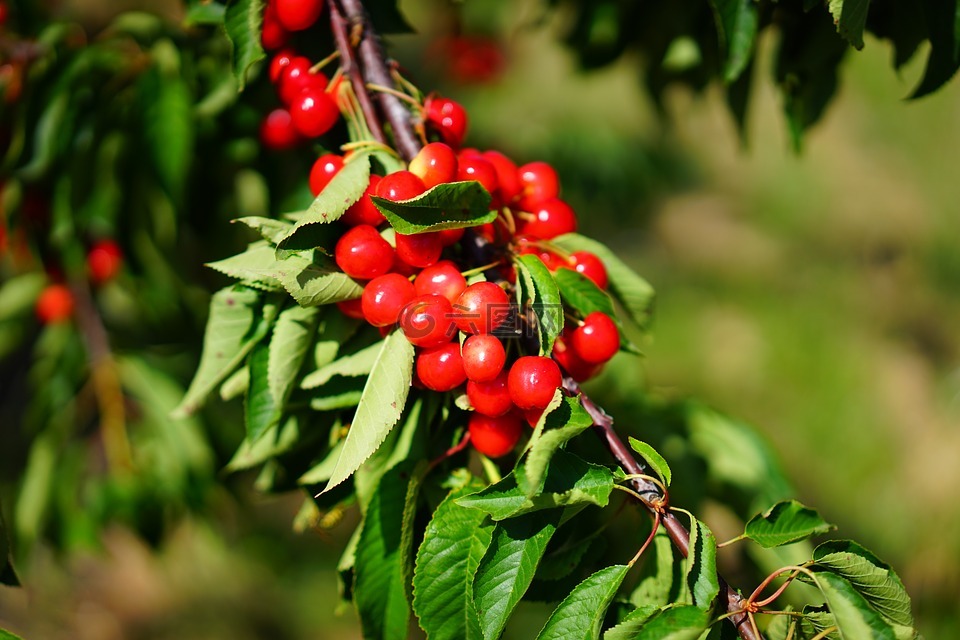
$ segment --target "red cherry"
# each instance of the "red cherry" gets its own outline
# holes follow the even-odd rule
[[[96,284],[104,283],[114,278],[119,272],[123,263],[123,254],[117,243],[111,240],[102,240],[93,245],[87,255],[87,267],[91,280]]]
[[[441,243],[444,247],[453,245],[460,241],[465,232],[465,228],[459,228],[455,229],[446,229],[438,232],[441,239]]]
[[[394,263],[391,271],[402,275],[406,278],[417,275],[421,269],[403,261],[399,256],[395,255]]]
[[[513,413],[498,417],[492,417],[474,413],[468,421],[468,430],[472,444],[477,451],[491,458],[501,457],[513,450],[519,440],[522,430],[520,419]]]
[[[342,271],[353,278],[364,279],[370,279],[386,274],[393,265],[394,251],[387,241],[382,238],[373,226],[367,225],[359,225],[347,231],[336,244],[335,251],[335,261]]]
[[[518,359],[510,369],[508,380],[508,386],[510,397],[516,406],[524,410],[546,407],[552,399],[555,392],[562,384],[562,377],[558,364],[549,358],[541,356],[525,356]]]
[[[427,348],[438,346],[452,340],[457,333],[452,319],[453,313],[452,306],[446,298],[436,295],[423,295],[415,298],[407,304],[401,312],[399,321],[401,329],[409,341],[414,345]]]
[[[499,184],[496,171],[493,165],[480,155],[469,155],[465,157],[461,156],[459,163],[459,168],[457,176],[458,181],[462,181],[477,180],[494,198],[498,194]]]
[[[517,166],[506,156],[496,151],[488,151],[482,154],[485,159],[492,165],[495,170],[499,187],[499,194],[502,202],[508,205],[514,202],[522,192],[523,188],[518,172]]]
[[[388,175],[381,180],[377,188],[376,196],[392,201],[399,201],[411,199],[423,193],[426,189],[422,180],[416,175],[408,171],[399,171]]]
[[[466,333],[480,334],[490,333],[505,322],[509,316],[510,310],[509,299],[505,291],[496,284],[491,282],[479,282],[467,287],[459,297],[454,307],[457,313],[455,318],[457,326]]]
[[[269,71],[269,79],[275,84],[279,82],[282,72],[296,56],[295,52],[290,49],[285,49],[275,54],[271,61]]]
[[[355,299],[347,300],[336,303],[337,306],[342,313],[348,317],[361,320],[365,319],[362,309],[362,298],[357,298]]]
[[[477,382],[486,382],[494,379],[502,372],[506,359],[506,353],[503,345],[499,338],[489,335],[474,335],[467,338],[462,345],[462,356],[467,377],[471,380]]]
[[[466,392],[471,405],[476,412],[490,416],[500,416],[505,414],[513,408],[514,404],[510,397],[507,371],[502,371],[493,380],[482,382],[467,380]]]
[[[290,149],[295,146],[302,140],[294,125],[290,113],[286,109],[278,108],[269,113],[262,122],[260,130],[260,137],[261,143],[266,149],[277,151]]]
[[[262,46],[269,51],[280,49],[288,43],[289,37],[289,33],[280,23],[278,19],[274,3],[270,2],[266,7],[263,18],[261,37]]]
[[[373,279],[364,287],[362,298],[362,313],[369,323],[378,327],[384,327],[395,324],[403,307],[415,297],[413,284],[406,278],[399,274],[389,273]]]
[[[376,227],[385,221],[385,218],[370,198],[371,195],[375,195],[377,187],[382,177],[375,175],[371,175],[369,184],[365,190],[363,196],[355,203],[349,207],[340,220],[349,226],[356,226],[362,224],[366,224]]]
[[[572,332],[565,329],[562,335],[557,338],[554,345],[552,356],[567,374],[577,382],[582,383],[596,376],[603,369],[602,365],[595,365],[583,361],[569,344]]]
[[[446,143],[453,147],[460,147],[465,137],[468,124],[468,119],[465,109],[459,104],[447,98],[432,97],[427,99],[424,105],[424,116],[426,121],[438,131]]]
[[[578,357],[585,362],[592,364],[602,364],[608,361],[616,354],[620,347],[619,332],[617,327],[613,320],[603,312],[596,311],[587,315],[580,326],[572,332],[570,345]]]
[[[532,236],[522,236],[517,239],[517,244],[518,252],[522,255],[537,255],[549,270],[553,271],[563,266],[568,266],[559,255],[539,246],[538,239]]]
[[[397,256],[407,264],[417,267],[428,267],[436,263],[439,259],[443,248],[439,234],[435,232],[408,235],[397,233],[395,239]]]
[[[602,261],[594,254],[584,251],[578,251],[571,254],[570,258],[569,267],[592,281],[601,289],[606,289],[608,285],[608,275],[605,267]]]
[[[35,306],[35,312],[39,320],[45,324],[53,324],[66,321],[73,315],[75,303],[72,293],[64,284],[51,284],[44,288],[37,300]]]
[[[542,201],[532,211],[534,218],[525,222],[521,228],[521,232],[541,239],[548,240],[563,234],[576,231],[577,227],[576,215],[570,206],[560,199],[555,198]]]
[[[277,19],[284,28],[292,32],[305,30],[315,24],[322,13],[324,5],[323,0],[274,0]]]
[[[423,269],[413,282],[417,295],[433,294],[443,296],[453,304],[459,297],[466,287],[466,280],[455,263],[449,260],[444,260]]]
[[[466,380],[459,344],[454,341],[421,351],[416,362],[417,374],[423,385],[429,389],[440,392],[449,391],[463,384]]]
[[[288,106],[294,103],[305,89],[312,89],[318,92],[324,91],[327,87],[328,79],[322,72],[312,73],[310,71],[312,65],[309,59],[303,56],[294,56],[282,70],[277,85],[278,94],[282,102]]]
[[[325,187],[339,171],[344,165],[344,159],[340,156],[332,154],[326,154],[319,157],[312,166],[309,177],[309,186],[314,196],[319,195]]]
[[[321,89],[315,88],[305,88],[292,104],[290,110],[294,125],[300,134],[309,138],[318,137],[329,131],[336,123],[340,115],[339,109],[331,97]]]
[[[439,184],[452,182],[457,178],[458,164],[457,156],[451,147],[441,142],[433,142],[424,146],[412,160],[409,164],[409,171],[421,178],[427,190]]]
[[[492,223],[483,223],[485,224],[479,225],[474,228],[477,235],[492,243],[496,241],[496,226]]]

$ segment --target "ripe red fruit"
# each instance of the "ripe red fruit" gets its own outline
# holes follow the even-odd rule
[[[398,320],[401,311],[406,304],[415,297],[413,284],[404,276],[394,273],[389,273],[372,279],[364,288],[362,298],[362,313],[369,323],[378,327],[383,327],[395,324]]]
[[[560,192],[559,185],[559,178],[552,166],[545,162],[537,161],[522,165],[518,170],[518,177],[522,187],[520,206],[522,210],[530,211],[536,205],[545,200],[558,197]]]
[[[458,164],[457,156],[451,147],[441,142],[433,142],[424,146],[409,163],[409,171],[421,178],[427,190],[439,184],[451,182],[457,178]]]
[[[602,261],[594,254],[584,251],[578,251],[571,254],[570,258],[569,267],[592,281],[601,289],[606,289],[608,285],[608,275],[605,267]]]
[[[570,206],[560,199],[554,198],[541,201],[532,211],[535,218],[525,221],[520,230],[524,234],[531,235],[541,239],[548,240],[563,234],[576,231],[577,227],[576,215]]]
[[[340,220],[349,226],[356,226],[362,224],[377,226],[384,222],[385,218],[370,198],[371,195],[375,195],[377,187],[382,178],[376,175],[371,175],[369,184],[365,190],[363,196],[355,203],[349,207]]]
[[[261,37],[262,46],[269,51],[280,49],[288,43],[289,37],[289,33],[280,23],[278,19],[274,3],[268,3],[264,13]]]
[[[312,166],[309,176],[309,185],[312,193],[317,196],[339,171],[344,165],[344,159],[340,156],[332,154],[326,154],[319,157]]]
[[[282,102],[290,107],[305,89],[311,89],[317,92],[322,92],[327,88],[328,79],[322,72],[312,73],[310,71],[312,65],[309,59],[303,56],[294,56],[282,70],[277,85],[278,94]]]
[[[493,165],[480,155],[469,155],[465,156],[461,155],[459,162],[459,167],[457,177],[457,181],[463,181],[476,180],[494,197],[498,195],[499,185],[496,171]]]
[[[618,328],[612,319],[603,312],[596,311],[587,315],[582,323],[571,335],[570,345],[581,360],[591,364],[603,364],[612,358],[619,349],[620,345]]]
[[[274,0],[272,4],[276,6],[276,16],[281,25],[288,31],[302,31],[314,25],[322,13],[324,5],[323,0]]]
[[[275,54],[271,61],[269,71],[269,79],[275,84],[279,82],[282,72],[296,56],[295,52],[290,49],[285,49]]]
[[[509,299],[505,291],[496,284],[491,282],[479,282],[467,287],[459,297],[454,307],[456,311],[456,324],[464,333],[481,334],[490,333],[503,324],[509,316],[510,310]]]
[[[424,118],[443,138],[446,143],[455,148],[460,147],[465,137],[468,124],[468,119],[465,109],[459,104],[447,98],[431,97],[424,104]]]
[[[429,389],[440,392],[449,391],[463,384],[466,380],[459,344],[454,341],[421,351],[416,362],[417,374],[422,384]]]
[[[290,149],[298,144],[302,139],[293,124],[290,113],[286,109],[278,108],[270,112],[261,123],[260,134],[261,143],[265,148],[277,151]]]
[[[290,111],[293,123],[299,133],[306,137],[318,137],[329,131],[336,123],[340,115],[339,109],[331,97],[320,88],[308,88],[301,91],[300,95],[292,103]]]
[[[73,295],[65,285],[59,284],[51,284],[44,288],[37,300],[35,306],[35,312],[39,320],[45,324],[52,324],[67,321],[73,314],[75,305]]]
[[[439,259],[443,248],[439,234],[435,232],[408,235],[397,233],[395,239],[397,256],[403,261],[410,265],[417,267],[428,267],[436,263]]]
[[[494,417],[503,415],[509,412],[514,406],[510,396],[508,385],[508,375],[507,371],[502,371],[494,379],[484,382],[468,380],[466,388],[466,392],[471,405],[475,411],[481,414]]]
[[[337,306],[342,313],[348,317],[361,320],[365,319],[362,309],[362,298],[357,298],[355,299],[347,300],[336,303]]]
[[[603,366],[587,363],[580,358],[569,344],[572,332],[565,329],[562,335],[558,337],[554,345],[552,356],[565,372],[578,383],[584,382],[594,377],[602,370]]]
[[[549,358],[540,356],[525,356],[518,359],[511,368],[508,377],[508,386],[510,397],[516,406],[524,410],[546,407],[552,399],[555,392],[562,384],[562,377],[558,364]]]
[[[376,196],[392,201],[399,201],[411,199],[423,193],[426,189],[422,180],[416,175],[408,171],[399,171],[388,175],[381,180],[377,188]]]
[[[487,151],[482,154],[485,159],[492,165],[497,175],[497,179],[499,187],[499,195],[503,203],[509,205],[515,201],[521,193],[523,188],[518,172],[517,166],[505,155],[496,151]]]
[[[453,304],[459,297],[466,287],[466,280],[455,263],[449,260],[444,260],[423,269],[413,282],[417,295],[424,295],[433,294],[443,296]]]
[[[476,382],[486,382],[494,379],[502,372],[506,359],[506,353],[503,345],[499,338],[489,335],[474,335],[467,338],[462,345],[462,353],[464,368],[469,379]]]
[[[427,348],[435,347],[450,341],[454,338],[456,331],[452,318],[453,314],[452,306],[447,299],[437,295],[423,295],[415,298],[407,304],[401,312],[399,321],[401,329],[409,341],[414,345]]]
[[[455,229],[447,229],[439,231],[441,243],[444,247],[453,245],[458,242],[463,236],[465,232],[465,228],[459,228]]]
[[[549,270],[553,271],[563,266],[568,266],[559,255],[539,246],[538,239],[532,236],[522,236],[517,239],[516,243],[519,254],[524,255],[537,255]]]
[[[535,428],[537,423],[543,415],[545,409],[539,408],[535,408],[523,412],[524,417],[526,421],[531,428]]]
[[[510,452],[516,445],[523,429],[520,420],[514,413],[499,417],[492,417],[474,413],[468,421],[468,430],[472,444],[477,451],[491,458],[500,457]]]
[[[113,240],[102,240],[93,245],[87,255],[87,267],[91,280],[96,284],[103,283],[112,279],[118,274],[123,263],[123,255],[119,246]]]
[[[335,251],[335,261],[342,271],[352,277],[360,279],[370,279],[386,274],[393,265],[394,255],[394,250],[379,234],[373,226],[367,225],[359,225],[347,231],[336,244]]]

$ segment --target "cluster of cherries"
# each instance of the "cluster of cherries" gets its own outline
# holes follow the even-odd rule
[[[86,257],[87,275],[93,285],[101,285],[115,278],[123,267],[123,253],[118,244],[109,238],[95,242],[89,249]],[[54,324],[68,321],[73,315],[76,303],[70,288],[61,282],[53,282],[45,287],[36,300],[34,310],[39,320],[45,324]]]

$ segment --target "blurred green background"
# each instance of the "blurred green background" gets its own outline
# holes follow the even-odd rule
[[[838,537],[854,537],[896,567],[913,598],[919,629],[929,638],[960,638],[960,511],[955,494],[960,484],[960,187],[951,151],[960,146],[960,86],[956,83],[919,102],[904,102],[923,67],[919,57],[898,76],[889,69],[890,48],[875,39],[844,62],[840,94],[798,155],[793,154],[768,65],[769,37],[762,42],[744,149],[717,89],[696,97],[683,90],[668,92],[665,122],[645,97],[631,59],[585,74],[555,36],[565,16],[544,19],[537,2],[517,3],[496,11],[466,2],[462,25],[466,32],[494,37],[503,58],[503,70],[480,82],[460,82],[430,53],[451,19],[436,3],[408,2],[402,5],[421,35],[395,39],[395,52],[423,89],[434,87],[463,102],[472,116],[471,144],[502,149],[519,161],[544,159],[555,163],[586,234],[605,240],[658,289],[657,320],[641,361],[622,355],[590,389],[621,423],[639,433],[637,389],[665,399],[692,396],[755,425],[774,445],[802,499],[839,526]],[[20,569],[27,585],[23,590],[0,589],[0,622],[28,638],[120,639],[211,638],[353,638],[359,635],[352,610],[334,616],[336,560],[345,544],[346,526],[325,536],[290,532],[301,499],[255,495],[243,475],[233,482],[238,496],[219,496],[209,518],[188,518],[154,549],[119,527],[105,532],[103,549],[64,557],[40,546]],[[701,515],[721,538],[728,537],[722,513]]]

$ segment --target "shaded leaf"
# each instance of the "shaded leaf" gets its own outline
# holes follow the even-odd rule
[[[233,223],[240,223],[259,233],[264,239],[272,244],[276,245],[283,237],[289,233],[292,227],[291,223],[276,219],[257,216],[247,216],[232,220]]]
[[[672,472],[666,460],[650,445],[630,436],[629,443],[632,449],[642,456],[649,466],[663,481],[665,485],[669,487],[672,479]]]
[[[273,328],[273,333],[271,338],[267,371],[268,384],[273,400],[278,406],[283,407],[288,399],[313,339],[319,313],[318,308],[294,306],[284,310],[278,316]]]
[[[828,7],[837,27],[838,33],[857,49],[862,49],[864,45],[863,34],[866,23],[870,0],[829,0]]]
[[[0,503],[0,585],[12,586],[13,587],[19,586],[19,581],[13,566],[12,559],[12,552],[9,541],[9,536],[3,514],[2,505]]]
[[[753,517],[746,523],[744,535],[765,548],[770,548],[800,541],[815,535],[823,534],[836,527],[824,521],[815,510],[809,508],[794,500],[785,500],[777,503],[766,511]]]
[[[142,77],[139,85],[143,114],[143,133],[149,154],[163,186],[175,200],[183,196],[193,157],[194,138],[193,125],[193,98],[186,83],[176,70],[162,71],[155,67]]]
[[[498,213],[490,210],[490,194],[476,181],[440,183],[417,197],[408,200],[396,202],[373,196],[372,200],[394,229],[399,233],[408,235],[427,232],[470,227],[493,221]]]
[[[261,43],[261,34],[265,2],[261,0],[229,0],[226,7],[224,18],[224,25],[227,36],[232,46],[233,70],[237,83],[239,92],[244,89],[247,81],[250,68],[257,62],[267,57]]]
[[[525,478],[525,491],[528,498],[532,498],[541,487],[550,461],[556,452],[570,440],[592,426],[593,421],[581,405],[578,397],[563,397],[561,394],[562,402],[557,404],[557,409],[545,414],[536,425],[523,466]]]
[[[757,4],[754,0],[710,0],[716,21],[720,44],[724,54],[723,77],[725,82],[730,83],[738,79],[747,67],[751,59],[758,31],[759,18]]]
[[[517,288],[521,313],[529,306],[535,315],[541,355],[549,355],[552,351],[555,340],[562,330],[564,323],[564,314],[559,290],[552,274],[538,256],[529,254],[517,256],[515,262],[517,273]]]
[[[603,635],[603,640],[632,640],[650,617],[659,610],[657,606],[641,606],[629,613],[616,625],[606,631]]]
[[[598,287],[593,281],[570,268],[562,267],[554,272],[554,278],[562,297],[566,304],[580,315],[585,316],[595,311],[601,311],[612,318],[616,319],[616,314],[613,302],[609,295]]]
[[[823,594],[840,634],[844,638],[869,638],[879,640],[897,640],[894,631],[881,615],[870,606],[862,595],[844,578],[831,572],[816,572],[814,576],[814,581]]]
[[[689,550],[687,561],[686,583],[693,605],[707,611],[711,611],[719,590],[716,560],[717,549],[715,536],[705,524],[694,518],[691,524]]]
[[[538,636],[538,640],[562,640],[575,639],[592,640],[598,638],[606,611],[615,596],[631,565],[616,565],[599,570],[580,583],[558,606],[553,612]]]
[[[629,636],[614,634],[605,636],[605,640],[612,640],[616,638],[628,637],[634,640],[697,640],[710,623],[710,613],[693,605],[673,604],[662,608],[656,611],[651,615]]]
[[[301,388],[312,389],[322,386],[335,376],[354,377],[368,375],[372,369],[381,349],[381,343],[375,343],[355,353],[344,356],[316,370],[305,376],[301,383]]]
[[[644,553],[648,559],[641,569],[646,574],[638,583],[630,597],[630,602],[639,607],[651,605],[658,606],[664,606],[683,597],[684,581],[682,562],[678,561],[672,543],[664,530],[660,528],[655,535],[653,545]],[[648,560],[652,554],[653,561]]]
[[[933,93],[953,77],[960,66],[960,52],[957,45],[960,34],[960,13],[957,12],[957,0],[921,0],[920,5],[926,24],[930,45],[930,49],[924,74],[919,84],[910,97],[914,99]]]
[[[249,359],[250,381],[245,402],[245,414],[246,437],[249,441],[254,443],[268,431],[278,425],[282,414],[282,407],[275,401],[270,389],[268,379],[268,364],[271,350],[267,344],[258,344],[253,350]]]

